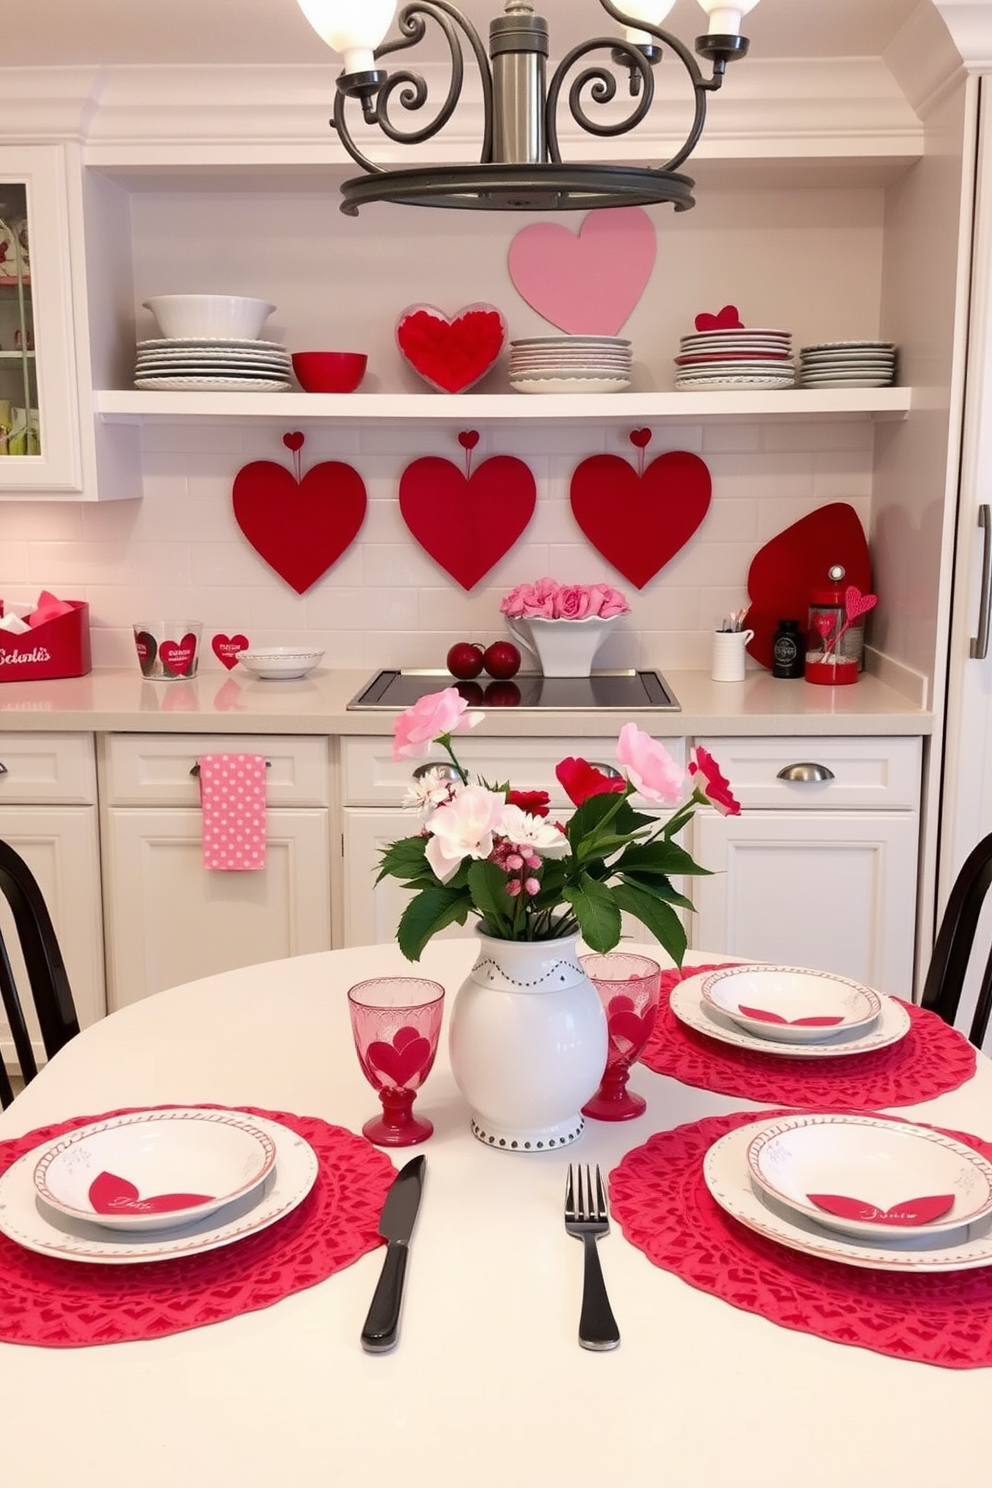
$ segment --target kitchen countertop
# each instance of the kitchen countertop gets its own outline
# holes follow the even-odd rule
[[[0,684],[0,731],[50,731],[389,735],[395,715],[389,711],[347,712],[347,705],[371,680],[371,672],[319,669],[303,680],[259,681],[235,672],[205,671],[190,681],[150,682],[131,668],[95,670],[79,678]],[[665,671],[664,678],[681,705],[681,711],[639,710],[520,711],[482,705],[486,716],[478,731],[496,736],[577,737],[616,732],[628,720],[657,736],[728,735],[930,735],[934,716],[867,672],[852,686],[836,688],[773,678],[765,670],[750,670],[742,683],[714,683],[704,671]],[[438,690],[452,680],[439,673]]]

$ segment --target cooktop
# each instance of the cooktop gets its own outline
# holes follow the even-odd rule
[[[383,669],[347,705],[348,710],[404,710],[423,696],[453,685],[471,706],[510,707],[522,710],[576,710],[591,709],[680,711],[680,704],[660,674],[654,671],[602,671],[583,678],[556,678],[521,672],[511,680],[489,680],[457,681],[445,670],[395,670]]]

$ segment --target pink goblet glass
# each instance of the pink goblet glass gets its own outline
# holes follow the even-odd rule
[[[376,1145],[394,1147],[412,1145],[427,1139],[433,1132],[433,1123],[426,1118],[414,1116],[412,1109],[416,1093],[430,1072],[437,1052],[443,1010],[444,988],[429,979],[399,976],[371,979],[353,986],[348,993],[349,1010],[357,1053],[365,1077],[377,1091],[382,1105],[382,1115],[369,1119],[362,1127],[363,1134]]]
[[[601,1120],[626,1120],[639,1116],[646,1108],[645,1098],[626,1089],[630,1067],[644,1048],[653,1027],[660,993],[661,967],[649,958],[624,952],[581,956],[581,965],[599,993],[607,1017],[608,1037],[607,1065],[599,1089],[581,1109],[585,1116]]]

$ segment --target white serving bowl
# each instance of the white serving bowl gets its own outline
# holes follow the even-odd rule
[[[266,319],[276,309],[275,305],[263,300],[238,296],[203,294],[158,295],[143,302],[143,306],[152,312],[164,337],[170,339],[193,339],[256,340]]]
[[[288,647],[257,648],[237,652],[237,661],[255,676],[265,680],[284,680],[305,677],[321,662],[324,650]]]
[[[764,965],[739,965],[709,974],[701,984],[700,997],[705,1008],[725,1016],[754,1036],[787,1043],[814,1043],[867,1028],[880,1014],[882,1003],[878,992],[842,977],[804,968]]]
[[[126,1114],[81,1127],[43,1149],[34,1168],[34,1185],[41,1200],[65,1215],[117,1230],[162,1230],[192,1224],[260,1185],[275,1164],[275,1146],[270,1136],[254,1125],[249,1116],[233,1111],[198,1108],[166,1108]]]
[[[819,1225],[851,1236],[892,1241],[942,1234],[992,1215],[992,1166],[978,1152],[929,1127],[872,1116],[851,1116],[841,1113],[808,1113],[773,1120],[749,1142],[746,1156],[750,1178],[764,1193]]]

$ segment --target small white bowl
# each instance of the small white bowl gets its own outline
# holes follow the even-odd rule
[[[232,1111],[201,1108],[168,1108],[131,1113],[82,1127],[60,1138],[40,1154],[33,1173],[37,1194],[47,1204],[67,1216],[119,1231],[163,1230],[192,1224],[259,1186],[275,1164],[275,1144],[267,1134],[252,1124],[251,1117]]]
[[[700,997],[704,1007],[728,1018],[754,1036],[784,1043],[817,1043],[844,1034],[866,1029],[881,1014],[881,996],[871,988],[832,974],[802,968],[756,964],[734,966],[709,974],[701,984]]]
[[[153,313],[163,336],[168,339],[237,340],[254,340],[258,338],[264,323],[277,306],[263,300],[238,296],[187,294],[155,296],[143,302],[143,306]]]
[[[320,663],[324,654],[323,650],[286,647],[257,648],[237,652],[237,661],[256,677],[266,680],[284,680],[305,677]]]

